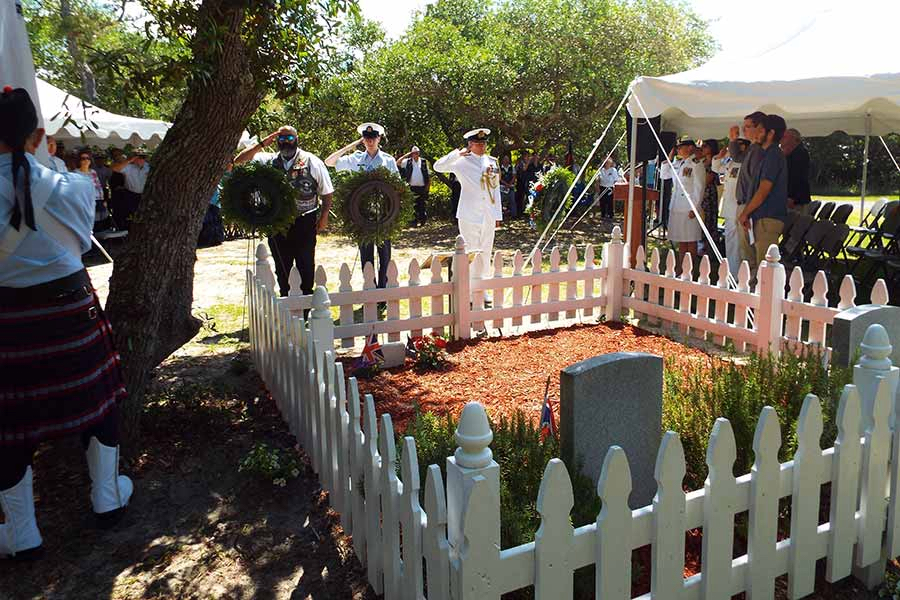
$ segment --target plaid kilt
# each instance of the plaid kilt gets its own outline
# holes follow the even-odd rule
[[[102,421],[106,415],[126,394],[118,354],[113,345],[110,325],[93,290],[89,292],[38,305],[16,306],[0,302],[0,447],[33,446],[44,440],[80,432]]]

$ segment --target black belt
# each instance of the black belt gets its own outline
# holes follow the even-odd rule
[[[93,289],[90,279],[86,270],[83,269],[68,276],[33,286],[21,288],[0,287],[0,304],[25,305],[64,301],[69,301],[73,302],[84,298],[93,295]]]

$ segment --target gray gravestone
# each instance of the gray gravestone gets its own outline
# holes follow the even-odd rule
[[[881,305],[861,305],[841,312],[835,317],[831,331],[832,363],[841,366],[852,366],[854,359],[857,354],[866,331],[871,324],[880,324],[885,328],[894,348],[890,357],[893,365],[900,365],[900,307]]]
[[[661,426],[663,375],[663,357],[642,353],[622,352],[602,355],[580,362],[561,371],[560,414],[560,434],[563,458],[567,465],[574,467],[580,459],[583,472],[595,485],[599,478],[604,459],[610,446],[617,445],[624,449],[629,462],[633,483],[629,504],[634,509],[650,504],[657,488],[653,475],[656,457],[661,439]]]

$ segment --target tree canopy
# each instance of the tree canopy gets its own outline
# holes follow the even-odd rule
[[[462,132],[479,125],[491,128],[497,150],[530,148],[545,153],[572,140],[577,150],[586,151],[607,122],[631,80],[638,75],[658,75],[693,67],[711,55],[714,45],[702,20],[683,6],[663,0],[507,0],[492,2],[474,0],[439,0],[417,16],[403,35],[394,42],[375,37],[368,49],[363,38],[354,40],[359,59],[338,66],[313,94],[285,104],[279,117],[297,124],[306,146],[326,155],[353,136],[353,124],[374,119],[387,126],[389,147],[400,149],[417,143],[426,154],[438,155],[460,145]]]

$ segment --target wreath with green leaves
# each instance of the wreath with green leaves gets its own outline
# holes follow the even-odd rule
[[[284,172],[273,166],[261,163],[251,162],[234,168],[230,176],[225,179],[220,196],[223,219],[227,224],[238,227],[247,232],[255,232],[268,237],[286,232],[293,224],[297,215],[296,201],[298,192],[290,183]]]
[[[575,179],[575,173],[564,167],[556,166],[540,176],[532,185],[529,194],[529,203],[527,211],[532,221],[539,230],[543,230],[556,212],[565,198],[565,205],[561,212],[569,209],[574,199],[571,195],[566,199],[566,193],[572,185]]]
[[[371,171],[359,171],[348,173],[337,178],[334,195],[338,216],[336,225],[340,232],[349,237],[358,244],[373,242],[379,244],[390,239],[400,232],[413,216],[413,195],[407,183],[398,175],[384,168],[379,168]]]

